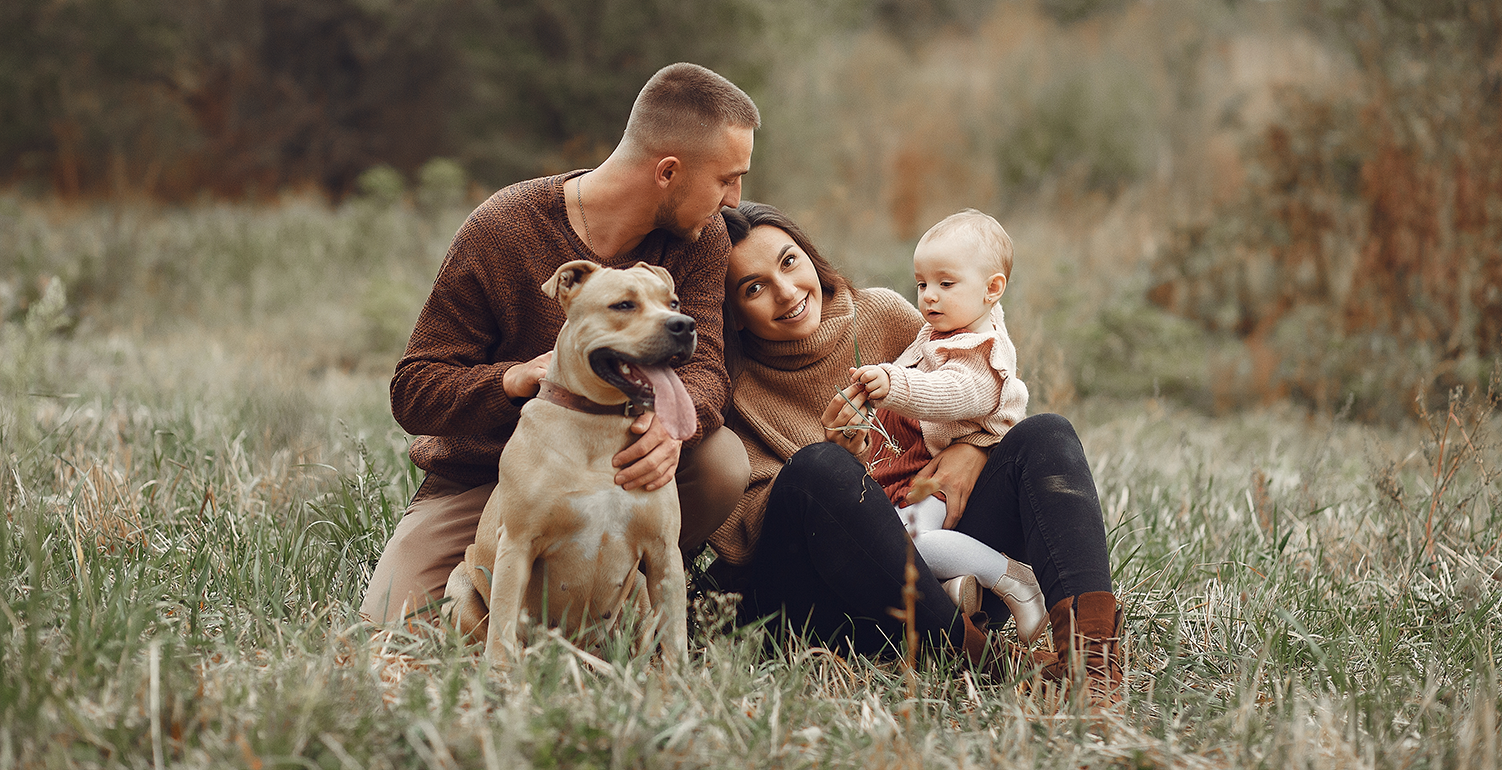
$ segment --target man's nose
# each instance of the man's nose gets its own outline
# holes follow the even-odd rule
[[[722,206],[733,208],[739,205],[741,197],[741,181],[738,177],[735,182],[728,188],[726,194],[722,200]]]

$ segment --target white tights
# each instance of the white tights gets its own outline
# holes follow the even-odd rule
[[[987,588],[994,586],[1007,569],[1008,557],[970,536],[957,531],[942,529],[946,514],[946,503],[937,497],[928,497],[915,504],[898,510],[898,514],[902,518],[918,552],[936,577],[942,581],[963,575],[974,575]]]

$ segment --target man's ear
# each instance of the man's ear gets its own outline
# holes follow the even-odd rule
[[[654,169],[654,182],[661,189],[665,189],[683,173],[683,162],[676,156],[669,155],[659,159]]]
[[[599,265],[587,260],[573,260],[559,267],[552,277],[541,285],[541,291],[549,297],[557,299],[566,311],[573,297],[594,272],[602,268]]]
[[[633,267],[645,268],[651,271],[666,284],[670,294],[675,290],[675,283],[671,273],[665,268],[639,261]]]
[[[1007,282],[1007,278],[1005,274],[1001,273],[995,273],[988,278],[986,287],[985,300],[987,304],[995,303],[1003,294],[1006,288]]]

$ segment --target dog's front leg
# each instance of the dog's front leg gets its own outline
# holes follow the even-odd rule
[[[486,641],[486,658],[493,665],[499,665],[508,654],[516,659],[517,627],[527,589],[531,571],[532,555],[530,542],[522,542],[510,536],[503,524],[499,529],[496,552],[491,578],[489,626]]]
[[[687,662],[687,598],[686,577],[678,549],[663,543],[645,553],[645,560],[648,595],[661,638],[664,661],[671,669]],[[651,639],[643,639],[648,644]]]

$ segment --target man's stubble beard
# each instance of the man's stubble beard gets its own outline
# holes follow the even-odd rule
[[[695,243],[702,234],[704,227],[700,224],[690,229],[685,229],[678,221],[676,212],[686,195],[686,191],[679,189],[668,200],[659,204],[654,216],[654,228],[666,230],[677,238],[689,243]]]

